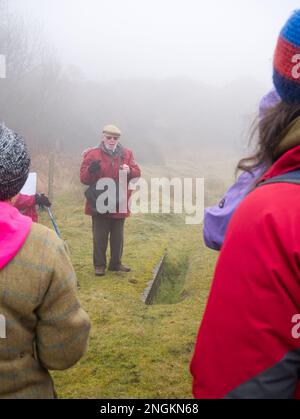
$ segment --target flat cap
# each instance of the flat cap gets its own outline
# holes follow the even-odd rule
[[[122,134],[121,130],[117,127],[113,125],[106,125],[103,129],[103,133],[115,136],[120,137]]]

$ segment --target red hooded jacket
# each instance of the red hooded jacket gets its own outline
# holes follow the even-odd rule
[[[291,332],[295,324],[291,321],[295,315],[300,314],[300,185],[287,183],[275,183],[256,188],[245,199],[238,208],[229,224],[224,243],[217,265],[210,295],[203,320],[199,332],[191,367],[193,378],[193,392],[196,398],[295,398],[297,386],[299,391],[300,369],[300,339],[296,339]],[[283,154],[263,177],[263,181],[300,168],[300,145]]]
[[[38,222],[38,214],[36,208],[36,200],[35,195],[27,195],[19,194],[14,202],[14,207],[18,209],[22,214],[31,218],[33,222]]]
[[[130,172],[128,175],[128,182],[132,179],[139,178],[141,175],[141,171],[134,159],[133,153],[128,149],[121,146],[121,151],[120,155],[112,156],[105,152],[103,144],[102,142],[100,146],[89,150],[85,152],[80,171],[80,180],[85,185],[92,185],[102,178],[110,178],[115,179],[117,183],[119,180],[119,170],[122,165],[126,164],[130,167]],[[90,166],[93,161],[100,161],[100,170],[94,174],[90,174],[89,169]],[[113,218],[126,218],[130,216],[130,213],[128,209],[127,213],[113,213],[105,215],[106,217]],[[92,215],[92,209],[88,202],[86,202],[85,213],[88,215]],[[131,191],[127,189],[127,201],[129,202]]]

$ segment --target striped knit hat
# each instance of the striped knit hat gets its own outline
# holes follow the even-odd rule
[[[4,124],[0,124],[0,201],[5,201],[17,195],[25,184],[29,173],[30,163],[30,159],[25,142],[22,137],[7,128]]]
[[[274,71],[273,78],[274,84],[278,93],[284,102],[289,103],[300,103],[300,10],[296,10],[292,15],[285,25],[280,34],[275,53],[274,62]]]

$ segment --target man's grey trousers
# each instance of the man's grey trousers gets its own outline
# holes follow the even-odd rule
[[[93,258],[95,267],[106,267],[107,265],[106,255],[108,243],[110,239],[111,260],[110,261],[109,267],[113,269],[117,269],[120,267],[122,259],[124,238],[124,232],[125,218],[119,219],[111,218],[101,215],[92,216],[93,230],[93,241],[94,253]]]

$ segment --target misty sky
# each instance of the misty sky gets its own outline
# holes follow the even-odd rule
[[[198,79],[207,83],[221,85],[240,78],[253,78],[267,85],[271,85],[272,57],[279,31],[292,11],[299,7],[299,1],[294,0],[131,0],[9,0],[10,8],[21,13],[31,22],[37,21],[43,29],[46,37],[55,47],[64,63],[78,66],[86,77],[99,80],[131,78],[152,78],[185,77]]]

